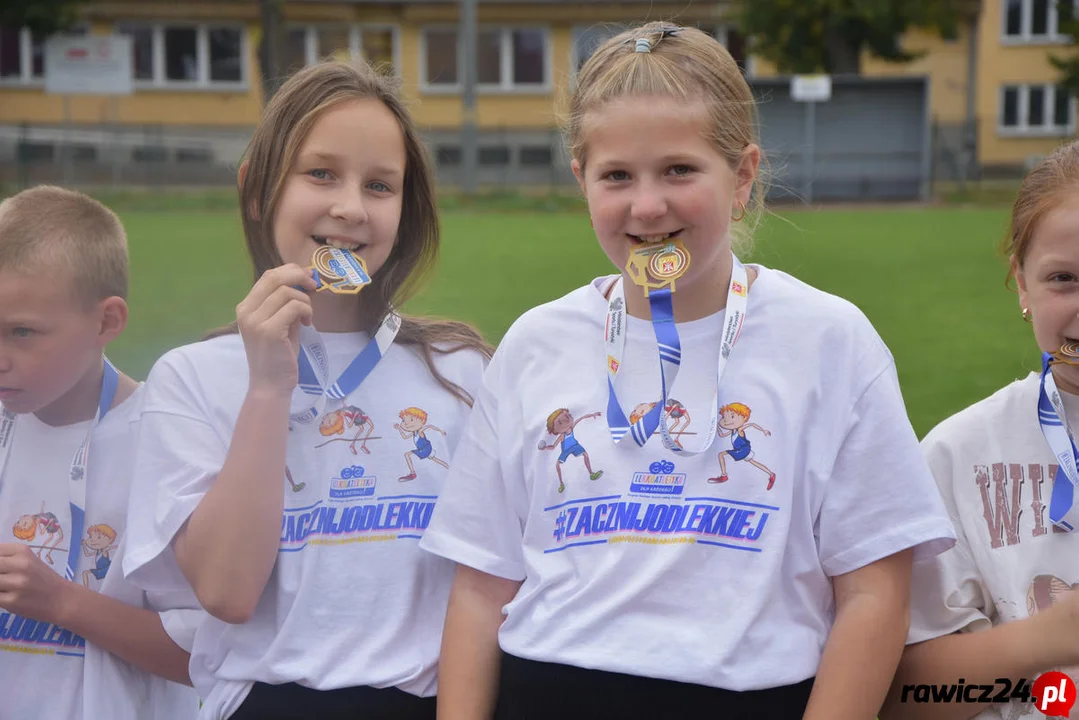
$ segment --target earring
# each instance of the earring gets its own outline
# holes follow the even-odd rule
[[[739,202],[740,209],[741,213],[736,216],[732,214],[732,221],[739,222],[744,219],[747,211],[746,204],[740,201]]]
[[[1024,321],[1031,322],[1032,316],[1028,308],[1022,308],[1021,315]]]

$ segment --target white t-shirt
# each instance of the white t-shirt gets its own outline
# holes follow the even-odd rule
[[[189,651],[197,624],[203,616],[192,593],[171,595],[146,594],[123,578],[120,567],[125,535],[127,505],[132,478],[132,446],[138,432],[138,413],[144,389],[140,389],[109,412],[94,432],[88,468],[85,524],[80,538],[71,537],[68,479],[72,459],[85,437],[91,421],[60,427],[47,426],[32,414],[18,415],[9,453],[0,481],[0,542],[26,544],[60,575],[64,574],[70,548],[78,554],[75,582],[133,606],[154,609],[166,606],[176,608],[161,614],[164,629],[177,644]],[[40,718],[44,719],[113,718],[140,720],[144,718],[191,719],[198,713],[198,698],[193,690],[146,673],[57,626],[24,618],[0,609],[0,719]]]
[[[236,626],[210,617],[196,635],[191,664],[191,678],[205,699],[203,717],[224,719],[236,710],[256,681],[274,684],[293,682],[320,690],[356,686],[395,687],[418,696],[434,695],[442,625],[454,570],[453,564],[420,551],[418,541],[428,523],[469,407],[439,385],[414,349],[394,343],[362,385],[341,404],[328,405],[319,422],[295,426],[288,436],[287,477],[274,481],[284,487],[285,503],[279,554],[272,575],[250,621]],[[131,548],[123,567],[126,576],[147,588],[169,589],[185,583],[169,544],[214,481],[223,463],[247,389],[248,365],[240,336],[231,335],[179,348],[164,355],[150,373],[136,464],[137,473],[146,480],[132,496]],[[480,353],[469,350],[434,357],[442,374],[475,396],[486,361]],[[332,378],[336,378],[368,342],[365,333],[323,334]]]
[[[657,432],[642,449],[628,437],[614,446],[603,413],[608,401],[604,331],[607,308],[605,278],[528,312],[511,327],[491,364],[422,548],[488,573],[523,582],[499,631],[503,650],[523,658],[739,690],[762,689],[800,682],[814,675],[835,613],[830,579],[912,546],[923,557],[949,547],[955,538],[904,411],[891,356],[864,316],[850,304],[811,288],[781,272],[763,268],[748,297],[747,318],[725,371],[719,401],[750,416],[718,437],[708,452],[683,458],[666,451]],[[689,412],[689,422],[671,430],[698,442],[715,387],[721,317],[679,325],[683,367],[671,393]],[[629,317],[625,358],[616,386],[627,417],[642,398],[659,398],[659,362],[651,324]],[[566,437],[562,408],[572,415],[573,438]],[[721,451],[727,481],[708,482],[721,476]],[[559,493],[558,469],[566,489]]]
[[[916,569],[912,581],[912,615],[908,643],[916,643],[958,631],[973,632],[1027,617],[1048,607],[1059,593],[1079,582],[1079,534],[1056,530],[1049,519],[1049,506],[1057,463],[1037,420],[1040,376],[1032,373],[944,421],[923,439],[925,453],[957,531],[956,547]],[[1031,703],[1015,702],[1009,705],[987,707],[977,718],[989,720],[1043,717]],[[1060,392],[1071,428],[1079,428],[1079,397]],[[1073,678],[1079,680],[1079,668],[1064,668]],[[943,679],[940,683],[958,683],[959,676]]]

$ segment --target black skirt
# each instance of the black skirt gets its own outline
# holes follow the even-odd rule
[[[395,688],[378,689],[365,686],[319,691],[292,683],[277,685],[256,683],[242,704],[228,720],[281,720],[304,719],[327,720],[436,720],[436,697],[421,698]]]
[[[623,720],[690,720],[694,718],[713,720],[801,720],[805,711],[815,678],[810,678],[797,684],[761,690],[739,692],[692,684],[522,659],[503,653],[496,720],[602,720],[609,718]]]

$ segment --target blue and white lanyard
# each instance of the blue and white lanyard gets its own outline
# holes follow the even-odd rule
[[[290,422],[303,425],[311,423],[323,413],[327,399],[342,400],[358,388],[388,351],[401,327],[401,317],[391,309],[372,338],[332,385],[328,385],[329,377],[329,368],[327,352],[319,334],[312,326],[301,326],[300,331],[301,348],[298,359],[300,400],[294,397],[293,406],[302,408],[290,413]],[[312,404],[311,397],[316,398]]]
[[[657,339],[661,369],[661,399],[646,414],[634,423],[630,423],[616,396],[615,381],[622,364],[626,337],[625,297],[622,277],[618,279],[611,293],[605,331],[609,396],[606,415],[611,436],[616,444],[628,434],[638,446],[643,446],[659,427],[664,446],[672,452],[683,455],[694,455],[707,451],[715,439],[718,429],[718,403],[719,383],[745,320],[748,301],[747,270],[732,253],[732,273],[727,295],[725,319],[717,370],[717,386],[711,402],[709,427],[698,447],[687,449],[672,436],[665,420],[667,401],[681,365],[681,346],[674,318],[672,294],[669,288],[652,291],[649,295],[652,325]]]
[[[1079,508],[1075,501],[1075,490],[1079,482],[1079,472],[1077,468],[1077,457],[1079,453],[1065,415],[1064,408],[1050,366],[1052,355],[1043,352],[1041,381],[1038,408],[1038,419],[1044,436],[1058,462],[1058,469],[1054,479],[1050,505],[1050,519],[1055,525],[1072,532],[1079,524]]]
[[[84,439],[74,456],[71,463],[68,483],[70,512],[71,518],[68,555],[65,576],[69,580],[74,580],[78,556],[76,549],[80,547],[85,520],[87,469],[89,461],[92,435],[113,404],[119,381],[119,374],[110,361],[104,357],[104,369],[96,414]],[[14,433],[18,415],[0,407],[0,480],[2,480],[5,466],[13,443]]]

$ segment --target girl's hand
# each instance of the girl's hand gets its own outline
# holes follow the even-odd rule
[[[236,308],[238,328],[245,347],[250,373],[249,389],[277,394],[290,394],[298,382],[299,324],[312,325],[313,313],[310,296],[303,290],[314,291],[316,284],[309,272],[294,264],[287,264],[268,271],[257,281],[248,295]]]
[[[21,615],[41,622],[54,623],[59,616],[61,604],[66,600],[66,591],[75,586],[67,581],[38,558],[29,547],[13,543],[1,543],[0,548],[0,608],[14,614]]]

